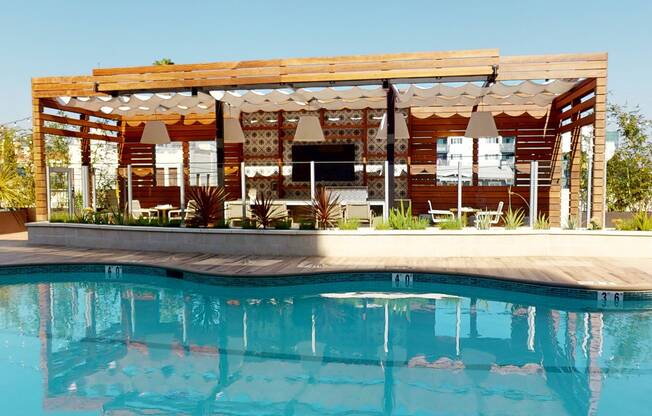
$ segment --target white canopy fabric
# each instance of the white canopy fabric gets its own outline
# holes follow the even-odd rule
[[[194,96],[189,93],[172,93],[138,94],[114,97],[59,97],[60,103],[108,114],[115,114],[129,116],[172,113],[184,115],[193,113],[200,114],[214,112],[215,99],[228,103],[230,116],[235,117],[239,111],[248,113],[260,111],[270,112],[307,110],[309,106],[330,110],[371,108],[383,110],[386,106],[386,92],[380,87],[359,87],[342,87],[287,89],[234,91],[210,91],[209,94],[199,93]],[[492,106],[499,105],[531,105],[543,108],[548,107],[557,96],[571,89],[579,80],[571,79],[541,83],[530,81],[524,81],[517,84],[498,82],[488,87],[483,87],[473,83],[464,83],[460,85],[439,84],[427,85],[409,85],[399,88],[397,96],[397,108],[420,107],[471,107],[477,104]]]

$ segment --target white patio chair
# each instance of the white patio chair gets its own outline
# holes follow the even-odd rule
[[[450,220],[454,220],[455,214],[449,210],[437,210],[433,209],[432,204],[430,200],[428,200],[429,209],[427,214],[430,214],[432,222],[435,224]]]
[[[194,200],[188,200],[186,208],[184,211],[186,220],[193,217],[196,211],[196,204]],[[181,220],[181,210],[179,209],[169,211],[169,220]]]
[[[498,224],[502,216],[503,212],[502,213],[504,203],[501,200],[498,205],[497,210],[493,211],[480,211],[475,214],[475,220],[476,228],[486,218],[488,218],[489,224],[494,225]]]
[[[345,220],[348,221],[354,219],[359,221],[359,222],[371,225],[373,217],[371,209],[369,203],[361,203],[347,203],[345,206]]]
[[[142,216],[148,218],[158,218],[158,211],[154,209],[146,208],[142,208],[139,200],[131,200],[131,214],[134,219],[138,219]]]

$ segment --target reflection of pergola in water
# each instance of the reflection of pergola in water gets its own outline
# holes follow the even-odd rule
[[[50,284],[40,284],[39,289],[40,332],[44,381],[44,407],[50,410],[83,409],[171,411],[189,415],[194,412],[283,411],[291,409],[298,414],[333,413],[347,408],[362,414],[412,414],[437,407],[439,411],[481,412],[488,409],[511,409],[516,413],[595,414],[600,396],[601,374],[597,363],[602,341],[601,313],[583,313],[568,313],[562,338],[565,345],[551,344],[549,336],[558,340],[561,318],[556,310],[516,306],[509,316],[510,334],[508,338],[482,336],[483,327],[478,327],[477,300],[472,298],[462,313],[462,298],[447,295],[329,294],[315,300],[295,298],[283,315],[276,310],[283,299],[259,299],[255,302],[210,297],[206,299],[215,314],[204,327],[192,320],[194,300],[186,293],[178,322],[162,323],[159,318],[160,298],[155,288],[140,295],[122,289],[119,320],[98,334],[93,286],[87,287],[86,336],[58,351],[52,351],[51,331],[56,318]],[[452,334],[437,334],[437,308],[454,315]],[[576,370],[574,353],[579,342],[588,354],[588,372]],[[586,340],[575,339],[577,325],[585,325]],[[298,319],[311,323],[307,326],[292,325]]]
[[[118,144],[120,172],[124,175],[132,166],[133,196],[145,207],[181,201],[181,186],[157,183],[155,145],[140,142],[146,122],[165,122],[172,141],[182,145],[182,181],[185,187],[190,185],[189,145],[196,141],[214,141],[217,159],[213,177],[228,190],[232,199],[241,198],[243,183],[262,190],[277,199],[305,199],[313,185],[286,173],[293,163],[292,154],[295,133],[301,115],[317,117],[328,143],[355,145],[355,181],[345,180],[346,186],[362,186],[368,189],[369,200],[403,198],[412,199],[415,214],[425,213],[430,199],[435,209],[449,209],[458,205],[455,187],[442,185],[451,173],[438,169],[437,140],[464,135],[473,109],[493,113],[500,136],[515,137],[514,166],[491,173],[479,158],[479,138],[473,138],[473,154],[462,204],[477,208],[495,207],[509,198],[507,183],[514,179],[519,194],[528,200],[531,162],[538,161],[539,209],[548,215],[553,226],[560,226],[562,190],[562,137],[570,137],[570,215],[579,216],[581,177],[581,135],[583,126],[593,128],[594,140],[591,211],[600,224],[604,213],[605,126],[607,55],[602,53],[529,56],[501,56],[498,49],[226,62],[204,64],[95,69],[91,75],[35,78],[32,83],[37,220],[47,219],[45,136],[51,134],[80,140],[82,166],[91,167],[90,140],[109,141]],[[392,109],[406,115],[409,139],[399,137],[395,117],[388,117],[385,137],[377,135],[383,113]],[[233,120],[235,116],[249,139],[243,143],[230,143],[224,133]],[[253,177],[247,179],[240,166],[244,161]],[[513,208],[525,207],[517,197]],[[387,172],[378,176],[376,168],[386,168]]]

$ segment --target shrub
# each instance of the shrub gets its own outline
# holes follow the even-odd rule
[[[173,219],[175,220],[170,220],[163,226],[174,228],[180,228],[182,223],[182,220],[178,219]]]
[[[222,220],[218,220],[214,225],[215,228],[222,229],[226,229],[230,228],[229,223],[228,221]]]
[[[449,219],[448,219],[439,223],[438,225],[441,230],[461,230],[466,226],[465,219],[464,217],[458,219],[457,218]]]
[[[421,230],[426,229],[429,225],[429,220],[425,218],[420,218],[412,215],[411,203],[410,202],[406,208],[401,200],[399,207],[392,209],[389,214],[388,223],[391,229],[400,230]]]
[[[617,230],[624,231],[652,231],[652,215],[649,215],[645,212],[637,212],[631,219],[627,220],[620,220],[614,221]]]
[[[548,218],[544,213],[540,213],[533,225],[533,228],[539,230],[546,230],[550,229],[550,223]]]
[[[338,228],[341,230],[356,230],[358,229],[360,224],[358,219],[353,219],[345,220],[341,219],[338,223]]]
[[[374,217],[373,225],[375,230],[391,230],[389,223],[383,220],[382,217],[376,217],[375,219]]]
[[[257,196],[251,207],[252,218],[265,229],[270,227],[275,222],[283,218],[278,213],[277,207],[274,206],[274,199],[265,195]]]
[[[218,186],[219,187],[204,186],[200,187],[191,187],[189,190],[188,200],[195,200],[195,215],[192,220],[192,225],[207,227],[208,225],[217,221],[221,214],[223,201],[224,202],[228,195],[224,187]]]
[[[320,187],[317,191],[314,201],[311,201],[312,207],[312,212],[316,220],[316,225],[321,229],[325,229],[334,227],[341,217],[341,207],[339,197],[333,195],[323,187]]]
[[[507,211],[503,218],[505,229],[510,230],[514,230],[524,225],[525,212],[520,208],[514,211],[510,207]]]
[[[241,227],[244,229],[257,229],[258,227],[257,222],[253,219],[246,218],[241,221]]]
[[[315,230],[315,222],[313,221],[302,221],[301,223],[300,221],[299,228],[301,230]]]
[[[283,219],[285,220],[280,220],[273,223],[275,229],[284,230],[291,229],[292,225],[292,220],[290,219]]]
[[[599,224],[597,219],[593,218],[591,218],[590,222],[587,228],[589,230],[601,230],[602,228],[603,227]]]

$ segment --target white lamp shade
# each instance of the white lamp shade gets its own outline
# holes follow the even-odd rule
[[[140,143],[147,144],[167,144],[171,142],[167,128],[163,121],[146,121],[143,132],[141,138]]]
[[[239,120],[234,118],[224,118],[224,143],[245,143],[245,136]]]
[[[325,140],[322,128],[320,122],[319,118],[316,116],[300,116],[294,138],[294,141],[311,142],[320,142]]]
[[[394,113],[395,129],[395,139],[409,139],[410,137],[408,127],[405,118],[399,113]],[[385,113],[382,118],[379,130],[377,131],[376,138],[379,139],[387,139],[387,113]]]
[[[465,137],[474,138],[479,138],[498,137],[499,135],[495,122],[491,112],[481,112],[477,111],[472,113],[465,133]]]

